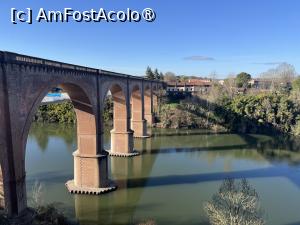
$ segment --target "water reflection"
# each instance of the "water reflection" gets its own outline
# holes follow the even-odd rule
[[[65,143],[69,150],[73,147],[76,142],[76,130],[75,125],[69,124],[59,125],[55,124],[41,123],[33,123],[30,129],[29,138],[31,137],[35,138],[35,140],[39,146],[41,151],[45,151],[47,149],[49,141],[49,137],[58,137],[64,140]]]
[[[76,132],[75,127],[66,127],[62,125],[34,124],[32,128],[28,141],[26,156],[27,184],[29,190],[34,181],[37,180],[45,184],[45,203],[58,202],[63,202],[70,217],[78,219],[81,225],[112,224],[133,224],[137,221],[142,221],[148,218],[152,218],[159,224],[198,224],[206,217],[202,205],[210,199],[225,178],[240,179],[245,178],[249,179],[259,192],[265,209],[269,217],[267,224],[292,224],[300,220],[300,215],[296,212],[300,205],[300,170],[299,166],[300,158],[300,144],[299,139],[258,135],[245,135],[222,133],[213,133],[203,130],[184,130],[180,131],[157,129],[152,130],[153,137],[149,139],[135,139],[135,149],[141,152],[140,156],[133,158],[109,158],[110,177],[118,183],[118,190],[109,194],[99,196],[69,195],[64,186],[65,181],[73,178],[73,158],[71,154],[76,148]],[[110,142],[109,129],[106,129],[104,137],[104,147],[109,150]],[[178,218],[178,211],[184,216]]]
[[[213,195],[212,200],[205,203],[204,208],[209,220],[212,225],[225,225],[229,224],[234,225],[262,225],[266,223],[263,217],[263,212],[260,206],[259,195],[253,186],[251,186],[247,180],[243,179],[240,181],[236,181],[233,179],[225,179],[221,185],[217,193]]]

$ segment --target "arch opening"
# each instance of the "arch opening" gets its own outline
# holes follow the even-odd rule
[[[54,116],[50,119],[43,122],[54,122],[53,124],[43,123],[39,123],[44,127],[35,133],[45,132],[48,139],[49,129],[46,128],[52,127],[52,131],[57,128],[51,126],[56,122],[68,122],[68,119],[76,125],[76,133],[74,126],[65,126],[65,124],[55,125],[59,128],[64,128],[73,129],[71,136],[67,134],[69,131],[62,129],[63,134],[58,134],[59,138],[52,138],[53,141],[48,144],[48,140],[44,141],[41,150],[45,149],[54,151],[56,155],[43,153],[48,156],[57,157],[57,165],[48,165],[47,159],[43,162],[30,161],[32,173],[28,173],[27,185],[32,187],[27,189],[28,193],[32,195],[35,181],[39,183],[47,183],[51,180],[57,179],[57,175],[66,170],[66,166],[73,166],[73,175],[74,179],[69,181],[70,175],[67,174],[61,175],[63,180],[67,182],[66,184],[67,188],[70,193],[87,193],[91,194],[90,189],[98,193],[102,192],[103,188],[107,189],[110,184],[108,177],[107,156],[101,154],[102,144],[97,134],[97,121],[96,123],[97,114],[91,98],[85,88],[73,83],[65,83],[52,85],[43,89],[39,94],[34,102],[23,130],[23,142],[24,160],[23,171],[27,170],[29,157],[33,157],[33,155],[26,152],[26,148],[37,148],[32,144],[28,145],[29,129],[38,124],[33,121],[43,121],[44,117],[40,120],[39,116]],[[68,148],[67,154],[64,152],[58,152],[62,149],[56,149],[57,143],[61,138],[68,138],[70,149]],[[51,99],[48,98],[50,90],[53,95],[53,93],[67,96],[63,101],[57,98]],[[68,162],[64,163],[60,160],[60,154],[68,156]],[[59,91],[52,92],[51,90],[59,88]],[[70,154],[69,151],[73,151],[73,158]],[[47,173],[47,177],[39,175]],[[41,113],[41,108],[47,111]],[[45,192],[45,199],[49,198]],[[26,204],[27,206],[27,196],[26,198]],[[65,145],[58,145],[65,147]],[[73,117],[71,120],[69,117]],[[41,172],[40,170],[46,170]]]
[[[30,112],[23,131],[23,148],[25,153],[29,130],[34,122],[53,123],[75,123],[77,127],[77,151],[81,154],[97,154],[97,146],[96,139],[92,139],[92,137],[96,137],[96,122],[95,111],[90,99],[84,90],[79,85],[68,83],[64,83],[49,87],[44,89],[37,98]],[[91,143],[87,146],[85,145]],[[62,107],[55,107],[60,106]]]

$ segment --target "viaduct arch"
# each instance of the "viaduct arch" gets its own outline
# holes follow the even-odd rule
[[[112,94],[114,105],[114,127],[111,133],[112,146],[109,154],[119,156],[133,156],[137,154],[134,150],[133,137],[147,137],[147,125],[145,109],[146,109],[148,118],[153,107],[153,89],[163,88],[163,83],[142,78],[64,63],[12,53],[0,51],[0,158],[1,167],[0,188],[4,195],[4,208],[10,216],[22,214],[27,208],[25,158],[26,142],[32,119],[41,101],[51,88],[59,86],[68,93],[75,109],[77,121],[77,130],[78,148],[74,153],[74,179],[65,183],[70,193],[97,194],[116,189],[114,185],[108,178],[108,166],[107,161],[108,153],[103,148],[103,120],[102,115],[105,97],[109,89]],[[149,91],[145,98],[145,90]],[[153,124],[150,119],[147,124]]]

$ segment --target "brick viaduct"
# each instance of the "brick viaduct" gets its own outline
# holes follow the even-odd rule
[[[150,126],[153,121],[153,114],[157,99],[157,94],[163,87],[163,83],[132,76],[79,66],[7,52],[0,52],[0,157],[1,161],[0,180],[0,196],[4,194],[4,207],[9,216],[16,216],[22,214],[27,208],[25,160],[27,136],[35,113],[45,95],[54,87],[62,87],[69,95],[74,106],[77,118],[77,142],[78,148],[74,153],[74,180],[66,182],[66,186],[71,193],[80,193],[99,194],[116,188],[108,178],[108,165],[107,161],[108,155],[119,156],[133,156],[137,154],[134,150],[133,137],[147,138],[147,122]],[[111,150],[107,153],[103,148],[103,112],[104,100],[110,90],[114,105],[114,126],[111,132]]]

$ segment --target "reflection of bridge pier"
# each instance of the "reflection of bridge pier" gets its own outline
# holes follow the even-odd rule
[[[152,139],[136,139],[134,143],[135,147],[136,150],[140,152],[143,152],[150,153],[152,149],[153,141]],[[152,133],[152,131],[150,128],[150,133]]]
[[[135,219],[135,213],[144,190],[142,187],[146,185],[147,179],[144,178],[149,177],[157,155],[150,155],[140,156],[133,158],[122,158],[114,157],[110,158],[111,169],[111,173],[118,186],[118,191],[99,197],[95,196],[75,195],[75,207],[76,219],[81,223],[87,225],[110,224],[131,224]],[[135,187],[137,181],[139,187]],[[140,177],[142,181],[138,181]]]

